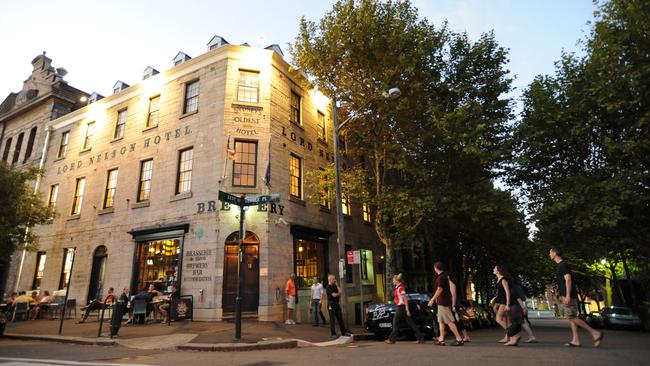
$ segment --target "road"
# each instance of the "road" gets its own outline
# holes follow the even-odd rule
[[[451,365],[568,365],[647,365],[650,358],[650,334],[638,332],[618,331],[607,331],[601,348],[594,349],[587,333],[581,333],[584,346],[580,348],[563,347],[569,336],[569,329],[562,321],[546,321],[543,326],[534,327],[540,342],[535,344],[522,344],[518,347],[504,347],[496,342],[503,334],[497,329],[475,331],[472,335],[473,341],[463,347],[437,347],[431,342],[420,346],[410,341],[403,341],[391,346],[378,341],[363,341],[349,345],[330,347],[314,347],[284,350],[216,353],[210,352],[164,350],[158,351],[144,351],[120,347],[84,346],[34,341],[0,340],[0,365],[41,365],[45,364],[68,365],[82,363],[120,364],[175,365],[189,366],[202,364],[217,365],[248,365],[252,366],[341,364],[368,365],[401,365],[405,364],[426,365],[445,363]],[[43,363],[32,360],[41,359]]]

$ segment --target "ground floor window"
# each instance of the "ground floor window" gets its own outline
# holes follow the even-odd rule
[[[316,277],[321,277],[321,282],[325,279],[327,274],[326,263],[326,251],[327,245],[323,243],[301,239],[296,239],[296,274],[298,287],[310,287],[314,282]]]
[[[136,291],[141,291],[153,283],[157,291],[170,292],[172,284],[178,286],[179,262],[179,258],[181,254],[181,243],[180,239],[167,239],[163,240],[146,241],[137,243],[136,255],[137,261],[136,266],[137,274]]]

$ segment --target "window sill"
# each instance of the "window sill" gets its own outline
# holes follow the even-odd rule
[[[304,133],[305,129],[302,125],[292,121],[290,121],[290,123],[291,125],[296,127],[300,129],[301,129]]]
[[[92,147],[86,149],[82,149],[79,153],[81,155],[91,151],[92,149]]]
[[[109,207],[102,209],[98,211],[97,212],[98,215],[103,215],[111,213],[115,212],[114,211],[114,207],[112,206],[110,207]]]
[[[56,162],[64,160],[66,156],[60,156],[62,157],[58,157],[52,162]]]
[[[190,116],[194,115],[198,113],[198,110],[195,111],[183,114],[179,117],[179,119],[183,119]]]
[[[328,147],[329,146],[326,140],[322,138],[318,138],[317,141],[322,145],[326,147]]]
[[[150,205],[150,201],[148,200],[146,201],[137,202],[131,205],[131,209],[136,209],[145,207],[149,207]]]
[[[232,103],[231,106],[233,109],[237,109],[237,108],[241,109],[245,109],[251,111],[262,111],[264,107],[260,106],[259,107],[259,102],[257,103],[253,103],[237,101],[236,103]]]
[[[80,214],[73,214],[75,215],[71,215],[65,220],[70,221],[76,220],[80,219]]]
[[[300,205],[302,206],[306,206],[306,202],[304,200],[294,196],[289,195],[289,201]]]
[[[331,208],[326,207],[322,206],[319,207],[319,208],[321,212],[330,213],[331,215]]]
[[[191,190],[190,192],[181,193],[171,197],[169,202],[173,202],[191,198],[192,198],[193,195]]]
[[[158,129],[159,124],[154,126],[147,127],[142,131],[143,133],[153,130]]]

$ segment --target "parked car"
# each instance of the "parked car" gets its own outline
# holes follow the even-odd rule
[[[603,325],[607,328],[622,328],[635,329],[639,330],[642,329],[642,323],[640,317],[629,308],[621,307],[609,307],[602,309],[600,314],[602,318]]]
[[[595,328],[604,328],[603,319],[600,313],[596,311],[592,311],[591,313],[587,314],[583,314],[579,315],[579,317],[592,327]]]
[[[436,307],[431,308],[426,305],[431,297],[427,294],[413,293],[408,293],[408,305],[413,319],[423,333],[430,338],[438,336],[438,332]],[[391,302],[387,304],[372,304],[366,308],[365,323],[366,330],[373,333],[382,338],[386,338],[392,330],[392,325],[397,306]],[[413,332],[404,320],[400,322],[398,335],[411,336]]]

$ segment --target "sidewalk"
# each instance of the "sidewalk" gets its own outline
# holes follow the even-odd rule
[[[119,344],[129,348],[152,349],[167,349],[171,348],[211,350],[232,350],[259,349],[283,348],[293,348],[298,346],[338,344],[352,339],[344,339],[331,343],[329,326],[314,327],[310,324],[287,325],[279,322],[261,322],[254,320],[242,320],[242,339],[238,342],[234,342],[234,322],[199,322],[195,321],[173,322],[170,326],[158,323],[149,323],[145,325],[129,325],[121,327],[117,337],[112,340],[108,337],[110,325],[106,320],[102,328],[102,338],[97,338],[99,322],[91,320],[83,324],[77,324],[75,320],[64,320],[62,336],[58,336],[59,320],[35,320],[11,323],[7,324],[5,335],[11,337],[27,337],[31,339],[50,340],[62,342],[99,345],[110,345]],[[353,333],[362,334],[361,327],[353,328]]]

